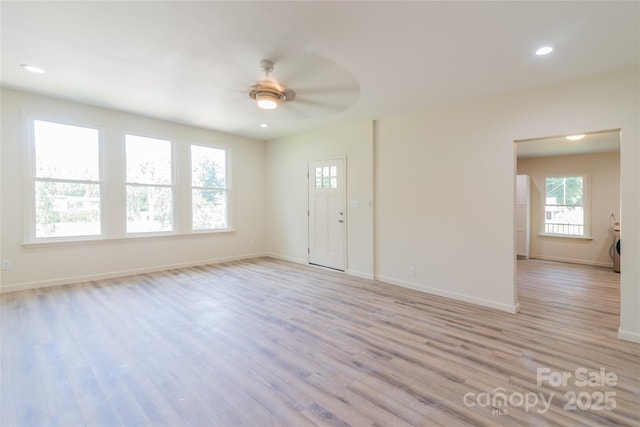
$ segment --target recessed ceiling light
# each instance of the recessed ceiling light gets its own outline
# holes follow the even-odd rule
[[[25,70],[34,73],[39,73],[37,74],[44,73],[45,73],[45,70],[36,66],[27,64],[21,64],[20,67],[21,67]]]
[[[536,50],[536,55],[540,56],[549,54],[550,53],[553,51],[553,48],[548,46],[544,46],[546,47],[542,47]]]
[[[584,138],[585,136],[584,134],[580,134],[578,135],[574,135],[566,136],[566,140],[567,139],[571,141],[578,141]]]
[[[265,123],[262,123],[260,126],[260,127],[265,128],[267,128],[269,125]]]

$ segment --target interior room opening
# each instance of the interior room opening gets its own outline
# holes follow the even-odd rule
[[[534,265],[545,262],[595,268],[620,273],[621,235],[624,224],[620,214],[620,129],[588,131],[556,136],[535,138],[515,141],[514,148],[516,159],[516,191],[514,208],[516,277],[524,265]],[[561,287],[561,279],[552,275],[545,279]],[[578,269],[568,269],[569,274],[580,274]],[[619,294],[619,274],[616,278]],[[516,279],[516,297],[518,292]]]

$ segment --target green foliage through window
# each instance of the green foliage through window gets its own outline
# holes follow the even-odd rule
[[[191,152],[192,209],[192,230],[223,229],[228,228],[226,158],[226,152],[221,149],[196,145],[191,145]]]
[[[33,121],[35,173],[34,187],[35,205],[35,238],[66,237],[97,235],[101,234],[101,201],[99,159],[99,132],[95,129],[38,120]]]
[[[126,135],[126,170],[127,232],[131,233],[146,232],[164,232],[173,230],[172,145],[170,141],[133,135]]]

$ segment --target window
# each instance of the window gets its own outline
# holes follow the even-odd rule
[[[315,188],[330,188],[332,189],[337,188],[337,166],[324,166],[322,167],[316,167],[315,172]]]
[[[112,141],[100,128],[67,124],[56,119],[42,119],[35,114],[25,120],[25,128],[29,130],[24,168],[24,240],[25,244],[48,245],[66,242],[160,236],[231,231],[232,196],[230,174],[230,150],[216,148],[203,144],[175,141],[161,136],[142,136],[134,131],[121,133],[120,141]]]
[[[585,196],[586,175],[576,175],[574,176],[549,176],[545,178],[545,210],[544,233],[552,235],[579,236],[586,236],[585,221]]]
[[[34,154],[35,238],[47,238],[101,235],[101,190],[99,144],[100,135],[97,129],[38,120],[33,120]]]
[[[191,145],[192,226],[192,230],[201,230],[224,229],[228,228],[228,185],[226,161],[226,150],[196,145]]]
[[[172,145],[170,141],[132,135],[126,135],[125,139],[126,171],[126,210],[127,218],[126,229],[128,233],[153,232],[165,232],[173,230],[173,197],[172,174]]]

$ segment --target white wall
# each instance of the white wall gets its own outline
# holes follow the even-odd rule
[[[2,271],[2,291],[39,286],[44,286],[118,275],[260,255],[265,252],[264,142],[142,117],[100,108],[39,96],[2,88],[2,192],[1,197],[2,207],[1,246],[2,258],[12,260],[12,270]],[[110,172],[121,169],[123,133],[128,132],[169,139],[178,144],[202,143],[230,150],[231,160],[234,232],[133,238],[124,238],[122,227],[122,202],[115,194],[107,192],[104,196],[107,200],[108,240],[63,244],[24,245],[23,202],[23,164],[26,142],[24,119],[32,114],[74,123],[98,126],[104,130],[107,155],[112,163]],[[108,188],[117,188],[119,184],[117,174],[111,173]],[[180,205],[176,209],[184,213],[189,211]],[[183,214],[182,224],[188,223]]]
[[[514,172],[512,140],[504,135],[506,130],[495,120],[500,118],[496,101],[487,100],[480,103],[462,105],[378,120],[376,130],[376,228],[376,276],[381,280],[510,312],[517,312],[514,289]],[[415,277],[409,274],[409,267],[415,267]]]
[[[375,223],[375,270],[380,279],[509,311],[517,309],[514,288],[515,273],[514,210],[515,172],[514,140],[518,140],[575,133],[595,129],[621,129],[621,214],[623,246],[621,284],[621,319],[619,337],[640,342],[640,207],[639,93],[639,71],[635,67],[606,74],[421,112],[378,120],[376,128],[375,163],[376,200]],[[416,266],[416,277],[408,277],[409,266]]]
[[[620,211],[620,152],[614,152],[588,154],[525,158],[517,160],[518,174],[525,174],[531,176],[531,223],[530,256],[534,258],[603,266],[613,266],[609,251],[614,240],[613,221],[610,217],[610,211],[614,211],[617,218]],[[555,174],[580,174],[588,173],[588,186],[590,190],[586,199],[590,213],[591,239],[587,240],[543,236],[539,235],[544,230],[545,176]]]
[[[268,192],[267,213],[268,252],[272,256],[297,262],[307,263],[308,259],[308,223],[307,219],[308,199],[307,171],[309,162],[339,158],[346,158],[347,179],[347,213],[346,217],[347,231],[347,258],[346,271],[351,274],[363,277],[373,277],[373,206],[368,203],[373,200],[373,126],[371,121],[364,121],[341,126],[297,135],[268,142],[266,151],[267,175],[266,179]],[[356,200],[360,203],[358,208],[351,207],[351,200]]]

